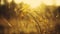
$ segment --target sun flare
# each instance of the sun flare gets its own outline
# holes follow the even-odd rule
[[[10,3],[12,0],[6,0]]]
[[[29,5],[33,8],[36,7],[40,5],[42,1],[40,0],[13,0],[16,2],[14,3],[20,4],[18,3],[23,2]]]
[[[43,3],[47,5],[53,5],[55,3],[51,0],[42,0]]]
[[[33,8],[34,8],[40,5],[42,2],[41,0],[24,0],[26,1],[23,0],[24,3],[28,4]]]
[[[18,4],[23,1],[21,0],[14,0],[15,3]]]
[[[56,4],[54,5],[59,6],[60,6],[60,0],[14,0],[15,3],[18,4],[22,2],[27,4],[31,6],[29,7],[35,8],[39,6],[43,3],[46,5],[50,5],[48,6]],[[8,1],[11,2],[11,0]]]
[[[56,0],[56,6],[60,6],[60,0]]]

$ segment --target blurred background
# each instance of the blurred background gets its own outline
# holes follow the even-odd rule
[[[0,0],[0,34],[60,34],[60,0]]]

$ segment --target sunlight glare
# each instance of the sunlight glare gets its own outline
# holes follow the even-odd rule
[[[7,0],[9,4],[12,0]]]
[[[56,6],[60,6],[60,0],[56,0]]]
[[[33,8],[34,8],[40,5],[41,4],[41,0],[14,0],[16,4],[18,4],[22,2],[23,2],[29,5]]]
[[[56,4],[57,6],[60,6],[60,0],[54,0],[54,1],[53,0],[14,0],[16,4],[22,3],[21,2],[25,3],[26,4],[30,5],[31,8],[35,8],[41,5],[43,2],[45,5],[50,6]],[[55,2],[56,1],[56,2]]]
[[[18,4],[22,2],[22,0],[14,0],[15,3]]]
[[[1,5],[4,5],[4,1],[2,0],[1,1]]]
[[[33,8],[34,8],[40,5],[41,4],[41,0],[23,0],[24,3],[28,4]]]
[[[44,4],[49,5],[53,5],[53,1],[51,0],[42,0]]]

